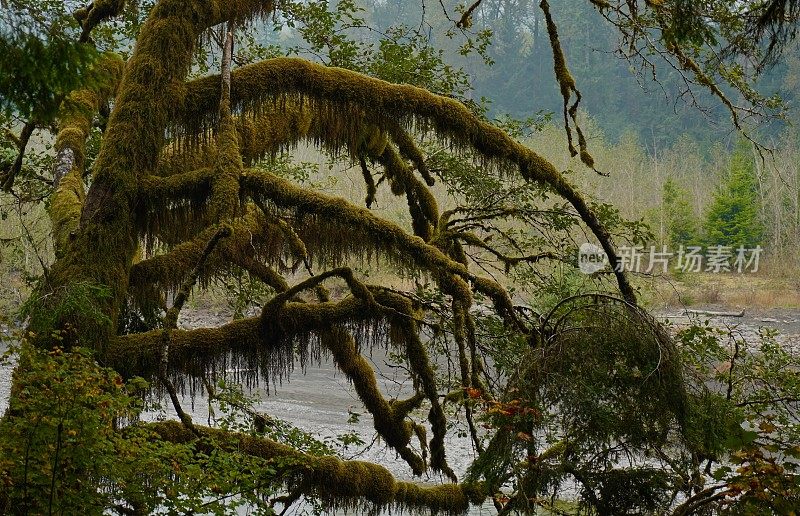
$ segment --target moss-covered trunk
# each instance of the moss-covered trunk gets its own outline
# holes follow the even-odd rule
[[[47,347],[55,343],[51,336],[54,331],[60,333],[58,343],[76,344],[98,350],[103,349],[115,332],[118,316],[126,294],[131,263],[137,248],[137,223],[138,187],[141,177],[154,170],[174,110],[184,102],[185,82],[195,44],[203,30],[224,20],[245,17],[256,11],[271,9],[271,2],[254,0],[233,2],[165,0],[158,3],[142,30],[132,57],[127,64],[99,155],[95,164],[95,177],[86,197],[78,227],[56,262],[35,293],[30,304],[30,328],[38,345]]]

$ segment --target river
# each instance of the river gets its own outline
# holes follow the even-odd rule
[[[269,392],[262,386],[251,391],[262,399],[254,405],[259,411],[288,421],[303,430],[323,439],[332,439],[344,433],[355,433],[366,443],[372,443],[375,435],[369,415],[365,413],[351,385],[330,360],[323,357],[319,364],[311,364],[302,372],[298,366],[287,382],[270,386]],[[759,312],[749,312],[743,317],[711,317],[712,324],[719,326],[737,326],[745,338],[755,336],[761,326],[774,328],[781,332],[783,341],[800,341],[800,310],[768,310]],[[344,457],[376,462],[390,469],[399,479],[412,480],[408,466],[397,459],[396,454],[379,443],[370,446],[349,448],[342,453]],[[462,428],[452,427],[447,436],[448,458],[457,475],[461,477],[474,457],[472,447]],[[402,382],[396,369],[388,368],[383,350],[375,349],[370,358],[375,367],[383,392],[388,396],[406,395],[410,389],[409,385]],[[218,315],[199,312],[182,313],[181,326],[195,327],[219,324],[221,319]],[[193,400],[185,396],[182,401],[185,410],[189,411],[195,421],[204,424],[208,418],[208,408],[205,400],[198,396]],[[0,364],[0,414],[6,410],[12,367]],[[672,311],[656,313],[660,318],[668,320],[678,327],[687,324],[691,321],[684,313]],[[161,411],[144,413],[145,420],[161,417],[178,418],[169,403],[164,403]],[[496,513],[489,503],[483,507],[475,508],[469,513],[475,515]],[[363,413],[358,422],[351,424],[347,422],[351,412]],[[422,479],[427,482],[440,482],[441,478]],[[303,506],[299,505],[294,512],[304,512]],[[720,311],[721,307],[708,307]]]

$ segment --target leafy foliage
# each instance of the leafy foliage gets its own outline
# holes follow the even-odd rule
[[[622,514],[637,510],[654,510],[667,504],[667,473],[646,465],[655,450],[669,447],[671,433],[680,433],[686,422],[686,402],[681,371],[676,351],[670,348],[669,339],[643,315],[622,304],[588,295],[565,299],[549,312],[542,325],[541,343],[524,353],[525,358],[515,366],[504,399],[486,402],[485,420],[496,431],[486,449],[469,471],[472,478],[484,477],[491,486],[499,486],[511,482],[514,494],[507,507],[522,511],[531,511],[546,500],[548,493],[559,492],[568,478],[578,482],[582,493],[580,502],[601,513]]]
[[[146,424],[138,422],[148,388],[147,383],[137,377],[125,383],[115,371],[97,366],[86,349],[39,351],[24,345],[19,349],[13,346],[2,359],[9,360],[17,350],[24,369],[22,380],[30,387],[15,398],[7,416],[0,423],[0,485],[10,486],[11,479],[22,479],[22,486],[7,497],[0,496],[0,509],[17,513],[57,513],[106,514],[110,510],[120,510],[121,499],[135,510],[147,513],[157,510],[230,514],[238,507],[247,507],[256,514],[274,514],[273,510],[265,501],[281,482],[280,470],[291,470],[292,461],[268,461],[207,442],[172,444],[160,440]],[[265,428],[247,418],[252,412],[241,392],[231,391],[223,384],[218,399],[223,416],[221,428],[263,434]],[[310,452],[331,453],[329,448],[285,423],[271,422],[269,435]],[[42,416],[31,422],[18,414],[27,414],[31,409]]]
[[[61,103],[71,91],[103,78],[92,68],[100,55],[93,46],[76,42],[77,25],[64,6],[51,5],[33,15],[42,6],[32,6],[13,1],[11,6],[4,8],[3,18],[0,22],[0,69],[4,70],[0,78],[0,108],[7,114],[15,114],[27,120],[33,118],[44,124],[51,122],[56,115]]]

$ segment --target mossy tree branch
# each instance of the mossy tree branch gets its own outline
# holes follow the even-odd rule
[[[635,302],[636,296],[623,271],[617,267],[619,260],[610,234],[575,188],[544,158],[515,141],[498,128],[478,119],[464,106],[458,102],[409,85],[394,85],[347,70],[327,67],[296,58],[277,58],[237,69],[232,76],[232,100],[235,106],[243,106],[260,103],[270,99],[305,97],[307,103],[320,102],[327,106],[327,110],[340,109],[340,119],[346,119],[353,105],[367,112],[376,120],[392,120],[404,126],[415,125],[424,130],[433,130],[441,137],[449,137],[455,145],[476,150],[483,158],[502,167],[515,166],[526,180],[533,181],[548,187],[571,204],[598,240],[608,256],[622,294],[628,301]],[[188,88],[185,107],[179,116],[180,123],[197,131],[213,112],[213,97],[219,94],[218,78],[211,77],[193,82]]]
[[[231,235],[219,244],[219,252],[212,255],[208,260],[208,264],[201,276],[201,281],[205,282],[209,278],[226,270],[225,262],[245,268],[278,292],[289,288],[284,278],[268,264],[278,262],[285,246],[285,242],[281,230],[277,225],[262,217],[250,213],[230,223]],[[171,248],[168,252],[150,257],[135,264],[131,267],[129,279],[132,294],[145,291],[154,286],[163,291],[176,291],[183,280],[200,258],[204,246],[220,226],[211,226],[193,238]]]
[[[230,21],[227,29],[222,56],[221,88],[222,92],[219,106],[220,116],[219,132],[216,139],[218,152],[215,174],[212,184],[210,202],[212,219],[218,221],[226,220],[234,217],[239,210],[239,184],[238,179],[243,167],[235,124],[231,110],[230,88],[231,84],[231,72],[233,48],[235,25]]]
[[[436,247],[415,236],[410,235],[397,225],[379,218],[368,209],[355,206],[343,199],[330,197],[323,194],[299,188],[286,180],[264,171],[248,170],[242,176],[242,186],[245,194],[253,198],[265,200],[281,208],[298,209],[324,219],[328,223],[336,222],[370,237],[380,249],[402,254],[420,269],[436,272],[448,271],[447,273],[471,281],[474,287],[492,299],[500,314],[504,317],[515,319],[513,306],[504,289],[494,281],[486,278],[481,278],[471,273],[465,265],[453,260]],[[447,293],[460,292],[460,296],[467,298],[471,296],[469,286],[463,281],[447,289]],[[361,242],[362,250],[367,242]]]
[[[357,501],[367,501],[377,508],[394,507],[436,513],[463,514],[471,504],[479,505],[486,497],[480,484],[456,484],[433,486],[425,486],[396,480],[390,472],[381,466],[370,463],[357,461],[344,461],[335,457],[324,456],[320,457],[307,455],[266,438],[226,432],[212,428],[198,427],[202,435],[219,446],[238,450],[244,453],[267,459],[289,459],[298,466],[292,487],[303,486],[306,494],[316,497],[340,507]],[[149,427],[163,440],[176,443],[186,443],[195,441],[196,437],[178,422],[151,423]]]
[[[122,75],[123,61],[116,55],[105,55],[97,65],[107,71],[111,79],[107,86],[95,90],[87,89],[73,92],[62,105],[59,121],[59,129],[54,146],[56,154],[53,169],[53,183],[54,191],[48,211],[52,224],[56,256],[62,256],[78,228],[85,197],[83,178],[85,174],[85,145],[91,131],[93,119],[102,104],[113,94]]]
[[[559,85],[563,101],[563,111],[564,125],[568,140],[569,153],[574,157],[578,154],[583,163],[594,170],[594,160],[588,151],[587,142],[578,122],[578,108],[582,97],[570,72],[561,45],[556,24],[553,20],[548,0],[541,0],[540,7],[545,17],[549,39],[554,60],[554,69],[555,77]],[[579,150],[574,147],[572,132],[572,126],[574,126],[578,141]],[[574,94],[575,100],[570,106],[570,100]]]
[[[104,21],[119,15],[125,7],[125,0],[94,0],[85,7],[76,11],[74,14],[75,19],[80,23],[82,30],[79,40],[80,43],[85,43],[89,41],[92,30]]]
[[[11,167],[0,176],[2,190],[6,192],[10,192],[12,188],[16,177],[22,169],[25,154],[28,144],[33,133],[36,128],[36,124],[32,121],[28,121],[24,125],[20,133],[19,137],[15,137],[18,153],[16,158]]]

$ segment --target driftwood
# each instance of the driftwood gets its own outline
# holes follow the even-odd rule
[[[743,309],[737,312],[724,312],[720,311],[700,310],[694,310],[686,309],[685,312],[686,315],[706,315],[714,317],[743,317],[746,311]]]

